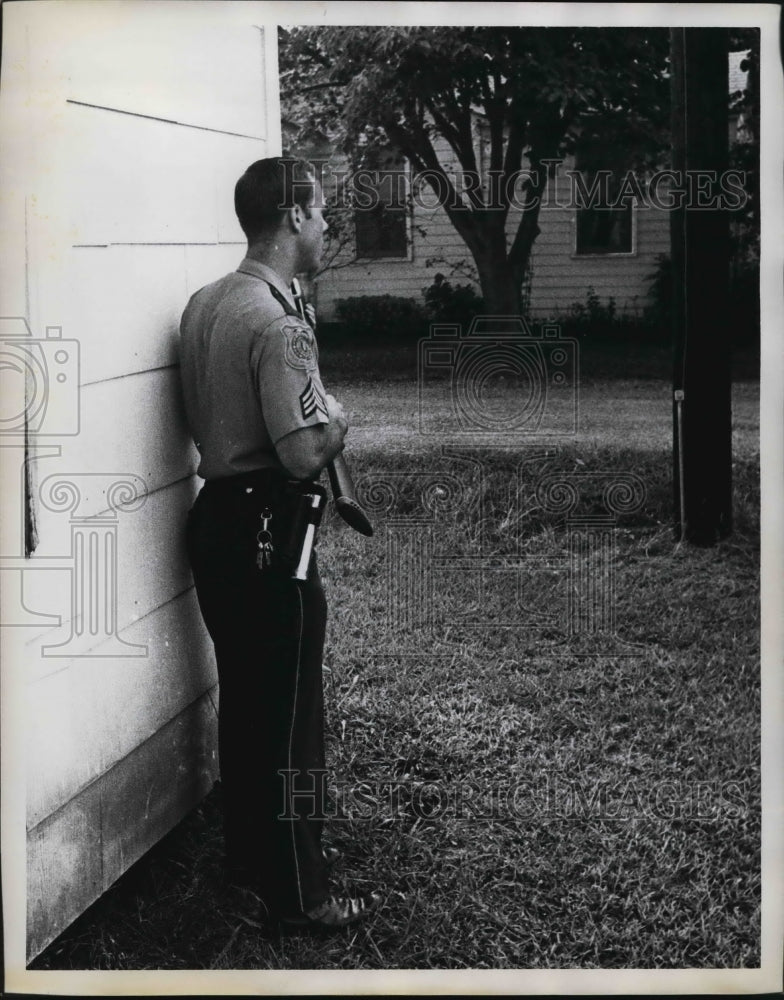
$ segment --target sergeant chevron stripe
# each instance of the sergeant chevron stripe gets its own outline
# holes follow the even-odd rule
[[[320,413],[326,418],[328,415],[326,401],[321,391],[316,384],[315,385],[309,376],[306,386],[299,398],[301,406],[302,414],[304,419],[308,419],[316,413]]]

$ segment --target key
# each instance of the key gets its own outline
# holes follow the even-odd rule
[[[256,559],[257,565],[260,570],[267,568],[271,565],[273,552],[272,537],[268,527],[269,523],[272,518],[272,512],[267,508],[261,513],[262,524],[262,528],[257,534],[257,539],[258,551]]]
[[[256,560],[258,568],[262,570],[270,566],[273,552],[273,546],[269,541],[259,542],[259,551],[257,554]]]

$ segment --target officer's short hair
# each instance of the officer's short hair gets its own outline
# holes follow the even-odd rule
[[[297,204],[305,211],[315,202],[315,169],[308,161],[285,156],[262,159],[251,164],[237,182],[234,195],[235,209],[239,222],[247,238],[251,240],[267,229],[277,227],[286,211]]]

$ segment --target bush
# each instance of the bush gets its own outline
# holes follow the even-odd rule
[[[610,333],[616,324],[616,305],[614,297],[610,296],[605,306],[592,286],[588,286],[585,303],[574,302],[569,308],[565,322],[570,325],[577,335],[584,335],[606,333]]]
[[[586,301],[573,303],[565,313],[550,318],[547,322],[559,324],[563,335],[583,340],[628,342],[650,340],[655,332],[645,318],[637,314],[618,314],[615,298],[611,296],[604,303],[593,287],[588,286],[586,293]]]
[[[656,260],[656,266],[654,271],[647,276],[649,287],[650,304],[646,308],[644,312],[644,320],[652,329],[661,331],[663,335],[670,335],[672,319],[673,299],[673,275],[671,259],[668,254],[658,254]]]
[[[433,284],[423,290],[426,308],[431,322],[456,323],[467,328],[474,317],[484,312],[484,301],[471,285],[467,284],[454,286],[439,273],[435,277]]]
[[[336,302],[336,316],[341,328],[342,338],[353,343],[366,343],[370,346],[383,342],[398,342],[415,340],[427,335],[429,319],[427,312],[415,299],[385,295],[341,299]]]

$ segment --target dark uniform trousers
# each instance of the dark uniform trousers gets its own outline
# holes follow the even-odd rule
[[[307,582],[290,578],[295,555],[287,541],[296,501],[296,486],[275,472],[264,470],[205,483],[188,517],[188,550],[202,616],[214,643],[220,688],[219,751],[227,863],[232,874],[255,887],[273,909],[285,914],[309,910],[328,898],[328,880],[321,845],[326,777],[324,760],[322,661],[327,606],[314,555]],[[257,537],[265,508],[272,514],[269,524],[274,546],[273,566],[259,570]]]

